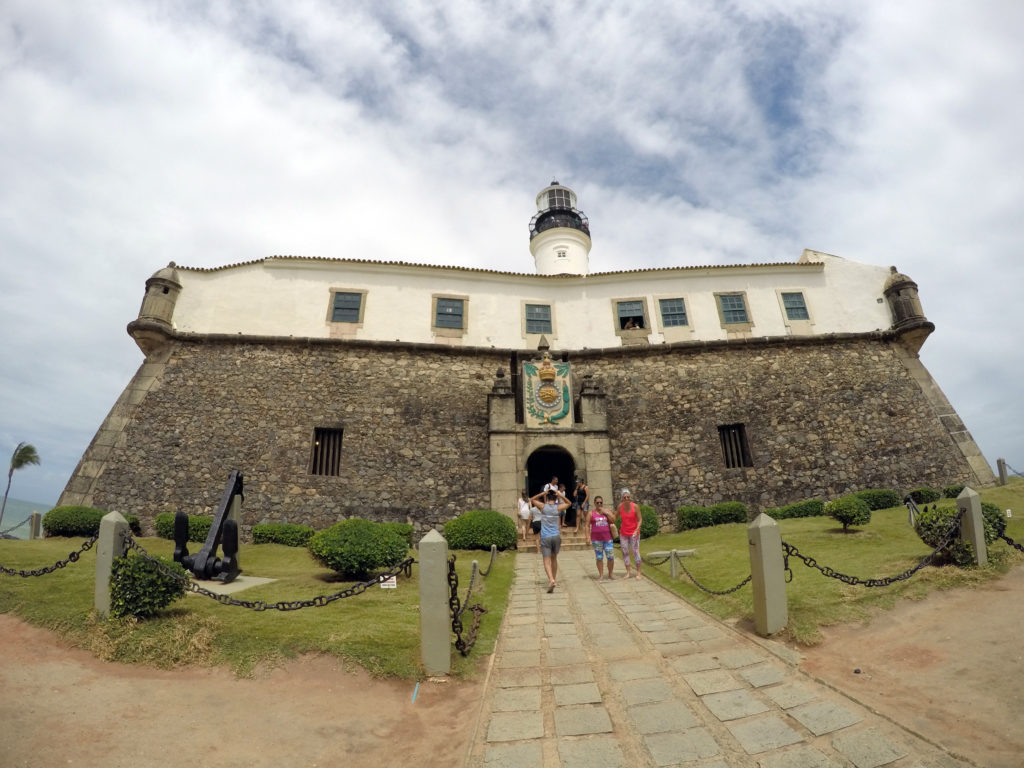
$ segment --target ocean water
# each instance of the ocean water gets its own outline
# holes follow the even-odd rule
[[[54,505],[46,503],[25,501],[8,497],[3,519],[0,523],[0,531],[7,531],[30,516],[33,511],[38,511],[43,514],[49,511]],[[29,523],[25,523],[14,530],[9,530],[9,535],[21,539],[27,539],[29,535]]]

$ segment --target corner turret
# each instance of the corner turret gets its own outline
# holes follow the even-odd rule
[[[176,302],[182,288],[178,275],[175,262],[171,261],[168,266],[157,271],[146,282],[146,290],[137,319],[129,324],[127,330],[140,348],[147,356],[163,347],[173,330],[172,320]]]
[[[902,340],[916,353],[936,326],[925,317],[918,293],[918,286],[911,278],[898,272],[896,267],[892,266],[883,291],[893,315],[893,329],[900,332]]]

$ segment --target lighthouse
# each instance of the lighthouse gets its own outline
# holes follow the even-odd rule
[[[529,223],[530,249],[534,259],[537,273],[543,275],[588,275],[591,242],[588,218],[576,206],[576,193],[554,180],[551,184],[540,192],[536,199],[537,213]]]

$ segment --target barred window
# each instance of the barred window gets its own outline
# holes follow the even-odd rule
[[[436,304],[436,309],[435,326],[443,328],[463,329],[464,303],[463,299],[438,298]]]
[[[359,323],[362,294],[360,293],[340,292],[334,292],[333,305],[331,320],[333,322],[342,322]]]
[[[343,430],[334,428],[315,428],[312,450],[311,468],[310,473],[316,475],[336,476],[340,475],[342,442]]]
[[[734,424],[718,426],[719,435],[726,467],[730,468],[743,467],[752,467],[753,463],[751,457],[744,424]]]
[[[809,320],[809,315],[802,292],[796,292],[788,293],[784,292],[781,295],[788,320]]]
[[[686,326],[688,323],[684,300],[681,297],[676,299],[662,299],[659,301],[663,327]]]
[[[745,323],[749,322],[747,311],[745,304],[744,298],[742,294],[724,294],[719,296],[722,313],[722,318],[725,323]]]
[[[551,313],[551,309],[550,305],[545,305],[525,304],[526,328],[526,332],[530,334],[552,333]]]

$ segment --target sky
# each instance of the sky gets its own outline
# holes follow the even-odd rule
[[[167,263],[206,268],[280,254],[403,261],[533,272],[527,229],[537,193],[554,178],[574,189],[594,235],[590,270],[796,261],[804,247],[899,270],[916,281],[926,316],[938,327],[920,353],[993,467],[998,457],[1024,472],[1024,406],[1021,399],[1024,266],[1024,4],[1016,0],[750,0],[533,2],[529,0],[366,1],[282,0],[164,2],[5,0],[0,5],[0,463],[24,440],[36,446],[42,464],[15,472],[10,496],[53,505],[100,424],[144,358],[124,328],[138,314],[146,279]]]

